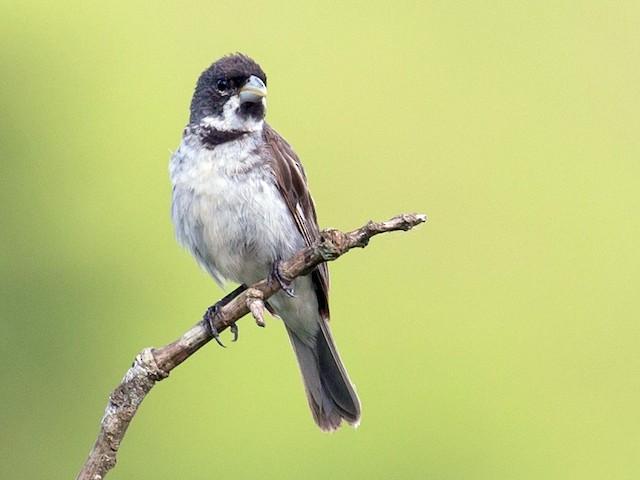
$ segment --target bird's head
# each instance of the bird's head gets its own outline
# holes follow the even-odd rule
[[[249,132],[259,130],[262,126],[266,111],[266,75],[257,63],[250,58],[241,54],[233,54],[222,58],[214,63],[206,70],[199,77],[191,104],[190,124],[204,124],[219,131],[238,131]]]

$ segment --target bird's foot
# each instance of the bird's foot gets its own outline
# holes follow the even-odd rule
[[[215,318],[222,308],[235,298],[247,288],[245,285],[241,285],[232,292],[208,308],[203,316],[203,320],[205,324],[205,327],[219,345],[226,348],[224,344],[221,342],[219,333],[215,325]],[[231,342],[235,342],[238,338],[238,328],[234,321],[229,327],[234,336]]]
[[[209,307],[203,316],[203,320],[207,331],[216,341],[220,346],[226,348],[226,347],[221,341],[219,332],[215,326],[215,317],[221,308],[219,302]]]
[[[290,297],[295,297],[294,290],[290,281],[285,281],[280,271],[281,260],[276,260],[272,265],[271,270],[269,276],[270,281],[274,279],[278,282],[282,290]]]

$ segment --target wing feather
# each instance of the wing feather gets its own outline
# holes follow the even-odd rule
[[[307,181],[303,166],[294,150],[275,130],[265,123],[263,130],[266,146],[272,167],[274,171],[278,188],[307,246],[319,239],[320,235],[320,229],[318,225],[314,202],[307,185]],[[320,312],[323,318],[329,319],[328,293],[329,289],[329,273],[326,263],[322,263],[311,273],[314,286],[316,290]]]

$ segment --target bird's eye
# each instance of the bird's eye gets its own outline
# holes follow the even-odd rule
[[[223,79],[220,79],[216,81],[216,88],[221,92],[223,92],[227,90],[228,86],[227,81]]]

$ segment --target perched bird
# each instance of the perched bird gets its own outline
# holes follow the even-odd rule
[[[171,157],[170,174],[173,186],[172,216],[178,241],[191,252],[197,261],[221,286],[226,282],[234,282],[246,287],[271,275],[279,279],[278,263],[316,240],[319,233],[314,202],[308,189],[304,170],[294,150],[265,120],[267,87],[266,76],[261,67],[246,55],[233,54],[216,61],[199,77],[191,103],[190,119],[179,147]],[[310,274],[299,278],[269,299],[268,306],[283,321],[296,355],[313,417],[323,431],[333,431],[339,428],[343,420],[357,427],[361,414],[360,403],[339,356],[329,329],[329,309],[328,300],[329,276],[326,264],[321,264]]]

